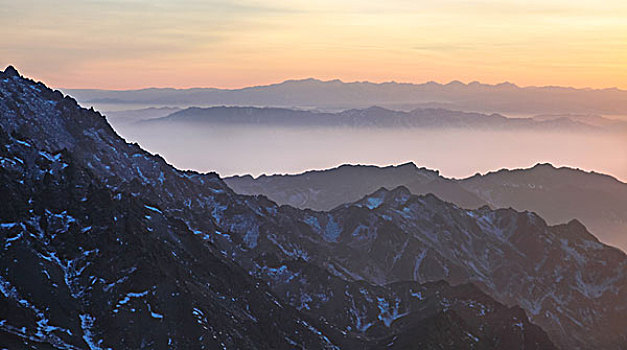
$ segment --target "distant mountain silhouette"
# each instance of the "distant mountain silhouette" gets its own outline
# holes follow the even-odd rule
[[[521,130],[525,129],[546,130],[554,129],[560,130],[597,131],[608,130],[600,126],[595,126],[564,118],[544,120],[537,120],[530,118],[508,118],[498,114],[469,113],[438,108],[416,109],[409,112],[395,111],[375,106],[364,109],[352,109],[337,113],[297,110],[284,108],[262,107],[231,107],[222,106],[203,108],[193,107],[175,112],[165,117],[148,119],[141,122],[146,125],[169,124],[187,124],[256,125],[298,127],[342,127],[365,128],[460,128]]]
[[[433,197],[411,196],[406,189],[382,190],[334,212],[318,212],[277,205],[266,198],[237,195],[216,175],[179,170],[118,136],[100,113],[80,107],[74,99],[19,75],[12,67],[0,73],[0,193],[3,199],[0,209],[0,343],[9,349],[198,349],[392,349],[495,348],[554,349],[553,341],[567,348],[599,346],[618,350],[626,337],[619,332],[624,324],[625,254],[601,244],[580,225],[549,226],[536,215],[512,211],[467,211]],[[561,304],[556,305],[537,298],[549,294]],[[433,239],[434,228],[443,233],[440,239]],[[530,256],[517,254],[523,248]]]
[[[276,175],[268,176],[264,175],[254,178],[249,175],[228,177],[223,180],[238,193],[247,194],[262,194],[279,203],[297,207],[318,210],[330,210],[345,203],[355,201],[381,188],[393,189],[399,186],[406,186],[413,194],[423,194],[432,193],[445,200],[469,208],[477,208],[488,204],[485,200],[466,190],[454,181],[443,177],[436,171],[425,168],[418,168],[414,163],[408,163],[397,166],[380,167],[367,165],[343,165],[337,168],[327,170],[311,171],[296,175]]]
[[[354,108],[362,109],[374,105],[395,109],[410,110],[417,108],[440,108],[491,113],[551,114],[560,113],[595,114],[624,114],[627,109],[627,91],[612,88],[608,89],[579,89],[567,87],[520,87],[510,83],[491,85],[474,82],[468,84],[453,82],[446,84],[431,82],[416,84],[390,82],[386,83],[356,82],[346,83],[338,80],[324,81],[313,79],[291,80],[276,84],[235,89],[197,88],[187,89],[155,88],[117,91],[113,90],[69,89],[64,91],[76,97],[79,102],[85,105],[96,104],[131,104],[149,106],[201,106],[224,105],[289,107],[331,109],[340,110]]]
[[[104,112],[108,121],[116,125],[134,123],[148,119],[165,117],[180,110],[180,108],[174,107],[150,107],[148,108],[113,111]]]
[[[546,114],[544,115],[537,115],[533,117],[534,120],[547,122],[550,121],[556,122],[561,121],[567,121],[578,122],[606,129],[612,129],[616,131],[627,131],[627,121],[607,118],[603,117],[599,115],[589,114]]]
[[[580,220],[598,237],[603,241],[627,251],[627,185],[610,176],[568,168],[556,168],[549,164],[539,164],[530,169],[504,170],[459,180],[444,178],[436,171],[418,167],[412,163],[397,166],[382,167],[357,165],[344,165],[333,169],[307,172],[296,175],[276,175],[254,178],[250,176],[237,176],[226,178],[227,184],[240,194],[262,194],[279,203],[318,210],[329,210],[347,202],[351,202],[381,187],[392,189],[398,186],[405,186],[414,194],[432,193],[444,200],[466,208],[478,208],[485,205],[495,208],[511,208],[536,212],[552,224],[564,223],[574,219]]]

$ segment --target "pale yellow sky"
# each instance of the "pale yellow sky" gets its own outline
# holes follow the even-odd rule
[[[238,87],[276,82],[288,79],[310,77],[325,79],[419,82],[432,80],[440,82],[455,80],[494,83],[509,81],[522,85],[565,85],[579,87],[619,87],[627,90],[627,1],[621,0],[529,0],[471,1],[455,0],[421,1],[392,0],[370,4],[353,0],[286,1],[166,0],[86,0],[82,1],[0,0],[0,66],[12,64],[24,73],[56,87],[125,89],[147,87]]]

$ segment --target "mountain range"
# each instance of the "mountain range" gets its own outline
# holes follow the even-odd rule
[[[175,107],[148,107],[150,108],[137,109],[133,110],[111,111],[106,112],[107,120],[114,125],[121,125],[140,122],[145,120],[165,117],[173,113],[180,111],[182,109]]]
[[[537,214],[509,209],[464,209],[431,195],[415,196],[406,188],[381,189],[330,211],[316,211],[279,205],[265,197],[236,194],[218,175],[176,170],[159,156],[151,154],[119,137],[100,113],[81,108],[75,100],[34,81],[22,77],[10,66],[0,76],[0,194],[11,200],[0,203],[0,304],[0,337],[8,347],[83,349],[126,348],[448,348],[505,349],[596,348],[619,349],[627,343],[625,310],[627,306],[626,254],[599,242],[578,220],[551,227]]]
[[[509,118],[496,114],[490,114],[471,113],[441,109],[416,109],[409,112],[395,111],[379,107],[371,107],[364,109],[353,109],[335,113],[298,110],[282,108],[258,107],[227,107],[223,106],[203,108],[193,107],[184,109],[162,117],[157,117],[139,121],[144,126],[167,125],[239,125],[295,127],[340,127],[363,128],[444,128],[518,130],[603,131],[617,131],[616,126],[620,126],[627,130],[627,123],[616,121],[616,125],[594,125],[588,124],[584,121],[574,121],[565,117],[544,120],[529,118]]]
[[[128,106],[212,106],[216,105],[312,108],[326,110],[362,109],[375,105],[398,110],[412,110],[418,108],[440,108],[488,113],[522,114],[526,115],[571,113],[580,114],[623,115],[627,107],[627,91],[616,89],[580,89],[565,87],[520,87],[510,83],[491,85],[474,82],[466,84],[456,81],[445,84],[430,82],[419,84],[389,82],[385,83],[358,82],[346,83],[338,80],[324,81],[313,79],[290,80],[275,84],[234,89],[200,88],[185,89],[155,88],[130,90],[65,89],[65,92],[73,96],[84,105],[101,105],[121,107]]]
[[[495,208],[511,208],[536,212],[551,224],[565,223],[575,219],[581,220],[602,241],[627,251],[627,185],[610,176],[566,167],[556,168],[549,164],[539,164],[529,169],[501,170],[483,175],[479,174],[465,179],[452,179],[441,176],[437,171],[407,163],[397,166],[382,167],[359,165],[343,165],[336,168],[293,175],[236,176],[225,178],[225,182],[238,193],[253,195],[263,194],[277,203],[316,210],[330,210],[345,203],[354,201],[383,187],[389,189],[404,186],[416,195],[432,193],[444,200],[469,209],[476,209],[486,205]]]

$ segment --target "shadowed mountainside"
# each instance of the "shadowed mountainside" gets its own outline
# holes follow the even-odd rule
[[[141,347],[375,348],[379,347],[466,348],[509,348],[542,349],[554,347],[539,326],[561,347],[619,349],[625,342],[625,253],[599,243],[579,222],[549,227],[537,214],[512,210],[465,210],[432,196],[412,196],[406,188],[383,189],[326,213],[278,205],[265,197],[236,195],[217,175],[178,171],[163,160],[120,138],[99,113],[82,108],[72,99],[21,76],[10,67],[0,77],[0,134],[1,142],[0,193],[13,201],[0,206],[1,231],[4,243],[0,251],[2,304],[0,330],[11,345],[72,348]]]
[[[477,208],[486,205],[496,208],[511,208],[536,212],[552,224],[564,223],[574,219],[580,220],[598,237],[605,242],[627,251],[627,185],[610,176],[568,168],[556,168],[549,164],[539,164],[530,169],[503,170],[459,180],[444,178],[436,171],[418,167],[411,162],[403,165],[386,167],[351,165],[344,165],[337,168],[294,175],[265,175],[255,178],[248,176],[237,176],[226,178],[226,183],[240,194],[263,194],[278,203],[317,210],[329,210],[342,204],[356,200],[382,187],[392,189],[398,186],[405,186],[414,194],[432,193],[444,200],[466,208]]]

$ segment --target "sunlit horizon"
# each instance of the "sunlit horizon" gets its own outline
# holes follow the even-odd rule
[[[506,84],[512,84],[519,88],[572,88],[586,90],[610,90],[614,89],[616,90],[627,91],[627,88],[623,89],[615,86],[601,87],[556,85],[558,84],[523,85],[510,81],[501,81],[487,82],[476,80],[463,81],[456,79],[447,81],[427,80],[422,81],[372,80],[363,79],[351,80],[346,80],[332,77],[326,78],[307,76],[302,77],[288,78],[274,81],[272,80],[233,86],[205,86],[197,85],[183,86],[165,85],[161,86],[149,85],[126,88],[79,87],[54,86],[55,88],[63,90],[79,90],[84,89],[119,91],[127,91],[147,89],[174,89],[178,90],[197,89],[207,89],[238,90],[253,87],[259,87],[276,85],[292,81],[300,81],[315,80],[324,83],[328,83],[337,81],[341,83],[348,84],[370,83],[379,85],[386,84],[395,84],[422,85],[430,83],[435,83],[443,86],[455,83],[461,83],[465,85],[470,85],[476,83],[483,85],[495,86]]]
[[[437,2],[396,0],[384,3],[365,3],[354,0],[308,2],[299,0],[286,3],[274,0],[262,2],[253,0],[233,1],[158,0],[110,1],[57,1],[25,0],[19,2],[1,1],[0,16],[4,31],[0,43],[0,66],[15,65],[20,70],[53,86],[66,88],[132,89],[152,87],[188,88],[193,87],[237,88],[311,77],[328,80],[385,82],[390,81],[419,83],[428,81],[447,82],[454,80],[495,84],[507,81],[523,86],[558,86],[627,89],[627,3],[616,0],[605,1],[602,6],[591,0],[565,1],[531,1],[507,0],[498,2],[449,0]]]

